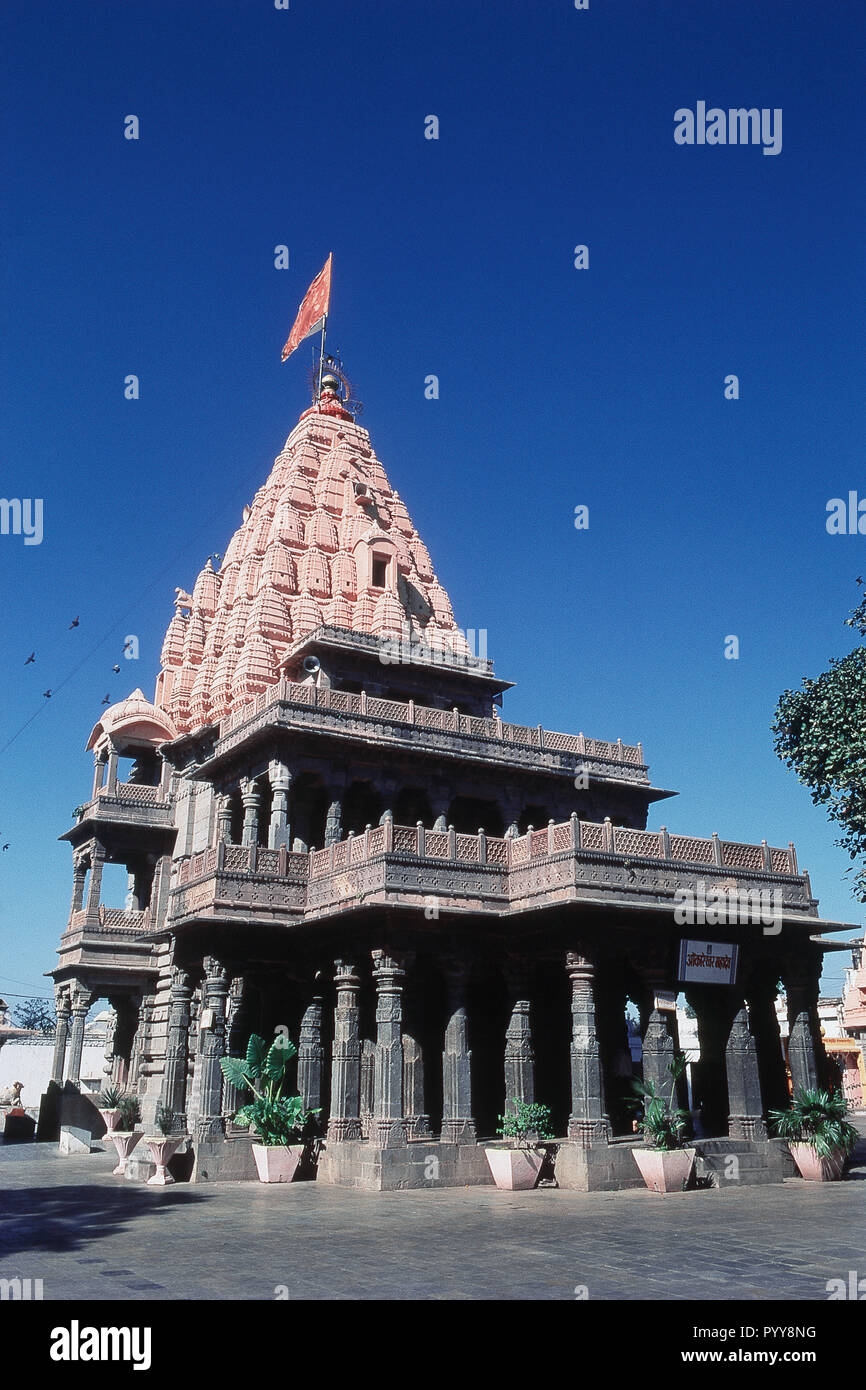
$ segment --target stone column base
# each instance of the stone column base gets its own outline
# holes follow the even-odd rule
[[[730,1115],[728,1126],[729,1137],[735,1139],[750,1140],[767,1140],[768,1136],[767,1125],[761,1116],[739,1116]]]
[[[361,1140],[362,1134],[360,1118],[338,1118],[330,1120],[327,1131],[327,1143],[335,1143]]]
[[[373,1122],[371,1129],[370,1141],[376,1148],[401,1148],[406,1146],[407,1138],[405,1121],[401,1119],[380,1119]]]
[[[568,1123],[568,1139],[578,1146],[586,1149],[609,1144],[612,1136],[610,1124],[607,1119],[582,1119],[571,1116]]]
[[[470,1119],[450,1119],[442,1121],[440,1143],[475,1145],[477,1141],[476,1131],[474,1121]]]

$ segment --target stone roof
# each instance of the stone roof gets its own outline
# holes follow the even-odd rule
[[[108,707],[92,730],[86,747],[89,751],[109,739],[113,741],[120,736],[133,742],[163,743],[177,737],[179,731],[165,711],[149,701],[140,689],[136,689],[127,698]]]
[[[368,432],[356,423],[333,391],[325,390],[316,405],[304,412],[275,461],[270,475],[244,512],[244,519],[226,548],[219,572],[207,561],[190,593],[178,588],[174,614],[165,635],[155,700],[180,733],[217,721],[279,680],[281,663],[291,648],[322,624],[386,639],[417,633],[430,645],[469,655],[468,645],[456,625],[450,600],[434,574],[428,552],[373,449]]]

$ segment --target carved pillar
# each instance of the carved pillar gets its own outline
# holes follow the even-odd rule
[[[256,845],[258,841],[258,817],[261,798],[260,790],[254,780],[244,779],[241,783],[242,804],[244,813],[242,837],[242,844],[249,846]]]
[[[83,1048],[86,1017],[94,997],[92,993],[79,984],[73,988],[71,1000],[71,1025],[69,1043],[69,1055],[68,1080],[75,1086],[80,1088],[81,1080],[80,1076]]]
[[[150,1044],[150,1033],[155,1003],[154,997],[142,997],[138,1011],[138,1017],[130,1050],[130,1054],[128,1080],[130,1088],[137,1089],[143,1059],[149,1050]]]
[[[70,916],[82,908],[84,897],[84,888],[87,870],[84,858],[77,854],[73,861],[73,887],[70,911]]]
[[[165,1110],[171,1112],[170,1133],[185,1133],[187,1124],[186,1104],[190,1015],[190,1006],[193,990],[191,976],[184,970],[176,966],[172,973],[165,1058],[165,1066],[160,1101]]]
[[[407,984],[403,1028],[403,1096],[407,1138],[427,1138],[431,1136],[430,1118],[426,1108],[426,1096],[424,1054],[419,1038],[423,992],[415,972],[415,954],[409,954],[403,959],[407,972]]]
[[[90,853],[90,877],[88,888],[86,908],[89,917],[97,917],[99,909],[103,868],[105,857],[105,849],[98,841],[94,841]]]
[[[227,843],[231,841],[232,814],[232,800],[230,794],[221,794],[217,799],[217,820],[216,831],[217,843]]]
[[[466,1000],[467,994],[468,971],[465,966],[456,965],[446,971],[448,1014],[444,1038],[443,1063],[443,1112],[441,1136],[442,1142],[461,1143],[476,1143],[476,1130],[472,1112],[471,1062]]]
[[[107,763],[107,775],[105,786],[107,792],[110,797],[116,795],[119,756],[117,750],[109,747]]]
[[[324,1007],[319,975],[317,974],[312,998],[302,1017],[299,1033],[298,1056],[298,1091],[302,1098],[306,1109],[311,1110],[321,1109],[322,1103],[322,1086],[324,1055],[322,1036]]]
[[[290,842],[289,815],[289,798],[291,783],[291,775],[285,763],[274,760],[269,764],[269,778],[272,792],[271,815],[269,829],[268,844],[271,849],[278,849]]]
[[[672,1082],[669,1066],[673,1061],[677,1046],[675,1034],[676,1025],[675,1011],[655,1008],[655,1001],[657,993],[671,989],[666,974],[661,968],[655,967],[641,971],[646,988],[646,995],[641,1012],[646,1020],[642,1043],[643,1079],[645,1083],[653,1083],[656,1087],[669,1093]]]
[[[360,1138],[360,1063],[361,1047],[359,1031],[359,1004],[360,982],[353,965],[338,959],[335,963],[336,1002],[334,1039],[333,1043],[330,1116],[327,1134],[329,1142]]]
[[[103,750],[98,752],[94,752],[94,773],[92,789],[92,799],[96,798],[103,784],[104,772],[107,759],[107,753]]]
[[[329,806],[326,819],[324,843],[326,847],[338,842],[343,838],[341,816],[342,818],[342,802],[338,799],[333,799]]]
[[[69,995],[65,990],[55,989],[55,1001],[57,1020],[57,1025],[53,1058],[51,1080],[59,1085],[63,1084],[64,1070],[69,1030],[69,1022],[71,1007]]]
[[[820,1084],[826,1075],[826,1061],[821,1040],[817,1009],[820,969],[820,963],[801,960],[792,963],[782,976],[786,987],[789,1024],[788,1058],[794,1092],[801,1088],[813,1088]]]
[[[249,990],[243,974],[231,979],[228,995],[226,1015],[226,1034],[225,1055],[240,1058],[245,1057],[250,1031],[249,1020]],[[241,1092],[223,1076],[222,1089],[222,1108],[224,1123],[229,1124],[242,1103]]]
[[[376,1044],[371,1040],[365,1037],[361,1042],[359,1108],[361,1137],[366,1140],[371,1138],[374,1128],[374,1100]]]
[[[758,1066],[757,1048],[748,1011],[743,1000],[739,1004],[733,1020],[726,1048],[726,1060],[729,1110],[728,1135],[733,1138],[750,1140],[767,1138],[767,1130],[763,1117],[763,1104]]]
[[[611,1135],[610,1122],[606,1114],[599,1042],[596,1029],[594,989],[595,965],[589,958],[580,952],[569,952],[566,957],[566,966],[572,985],[571,1110],[568,1125],[568,1137],[584,1148],[609,1142]]]
[[[784,1059],[778,1018],[775,1006],[777,991],[774,977],[747,988],[747,996],[750,1022],[757,1049],[761,1090],[765,1109],[782,1109],[788,1104],[788,1093]]]
[[[405,973],[399,960],[382,950],[374,950],[372,954],[374,965],[373,975],[377,994],[376,1022],[377,1028],[374,1082],[374,1128],[371,1138],[378,1147],[398,1147],[406,1144],[406,1128],[403,1116],[402,992]]]
[[[199,1025],[198,1060],[201,1077],[197,1131],[199,1139],[216,1139],[224,1134],[222,1111],[222,1074],[219,1060],[225,1055],[226,1003],[229,987],[228,971],[215,957],[206,957],[203,963],[205,973],[202,988],[202,1005]]]
[[[115,1057],[115,1040],[117,1028],[117,1010],[112,1006],[106,1033],[106,1041],[104,1055],[103,1075],[105,1079],[105,1085],[114,1085]]]
[[[117,1085],[125,1085],[131,1078],[134,1053],[140,1018],[140,1010],[139,1001],[129,996],[117,997],[114,1003],[116,1017],[115,1021],[113,1045],[112,1082]]]
[[[527,974],[525,964],[521,962],[508,962],[504,972],[511,999],[511,1013],[505,1036],[504,1066],[506,1114],[511,1102],[518,1100],[531,1104],[535,1101],[535,1058],[532,1043],[530,1016],[530,1001],[527,997]]]

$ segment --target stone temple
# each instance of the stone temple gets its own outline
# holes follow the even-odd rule
[[[816,1008],[826,928],[793,849],[646,829],[649,806],[674,794],[652,786],[642,747],[506,722],[499,712],[508,684],[459,629],[424,542],[345,398],[341,377],[330,375],[291,433],[215,571],[208,560],[189,592],[178,589],[152,702],[139,690],[104,712],[87,742],[94,759],[93,789],[65,835],[73,854],[73,897],[54,975],[59,1027],[45,1122],[60,1127],[77,1098],[86,1014],[96,998],[108,998],[117,1017],[106,1055],[106,1074],[139,1094],[146,1128],[161,1103],[189,1138],[187,1163],[193,1180],[255,1177],[249,1134],[231,1122],[238,1098],[222,1079],[220,1057],[241,1054],[252,1031],[271,1037],[281,1024],[299,1046],[298,1086],[309,1106],[323,1109],[317,1180],[369,1188],[490,1181],[482,1149],[510,1097],[548,1103],[559,1139],[554,1168],[559,1185],[588,1189],[641,1185],[633,1159],[628,1011],[640,1020],[643,1076],[664,1081],[677,1040],[675,998],[682,992],[697,1015],[700,1049],[689,1100],[698,1117],[702,1171],[718,1170],[729,1152],[741,1155],[743,1180],[777,1180],[790,1170],[780,1141],[767,1140],[766,1109],[786,1103],[788,1081],[773,1000],[782,987],[790,1013],[789,1068],[794,1084],[814,1083],[826,1070]],[[122,911],[101,902],[104,865],[124,865],[130,889]]]

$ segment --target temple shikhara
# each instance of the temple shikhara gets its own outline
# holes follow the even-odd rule
[[[678,1042],[675,999],[683,994],[697,1018],[700,1053],[684,1097],[697,1118],[699,1157],[708,1173],[740,1154],[742,1180],[772,1181],[791,1171],[786,1146],[767,1137],[767,1109],[787,1104],[788,1080],[775,1003],[780,988],[787,997],[789,1077],[798,1086],[827,1076],[816,1003],[827,929],[793,848],[646,829],[650,805],[674,794],[653,786],[641,746],[507,722],[500,711],[507,689],[473,635],[460,629],[430,554],[393,482],[419,489],[409,461],[389,462],[390,480],[335,371],[326,372],[215,569],[209,560],[188,589],[177,589],[152,701],[139,689],[103,712],[86,743],[94,762],[93,786],[64,837],[72,850],[73,898],[54,971],[59,1027],[44,1124],[61,1127],[79,1082],[85,1019],[92,1002],[107,998],[114,1011],[105,1075],[138,1094],[146,1127],[159,1108],[185,1134],[191,1178],[255,1178],[249,1132],[233,1124],[239,1098],[221,1074],[220,1057],[243,1054],[252,1031],[269,1038],[282,1026],[298,1045],[298,1089],[323,1122],[316,1180],[370,1189],[491,1182],[483,1151],[509,1099],[549,1104],[556,1134],[555,1177],[561,1186],[589,1189],[642,1185],[630,1152],[634,1017],[644,1078],[663,1082]],[[125,908],[104,905],[101,882],[106,864],[123,865],[129,877]]]

